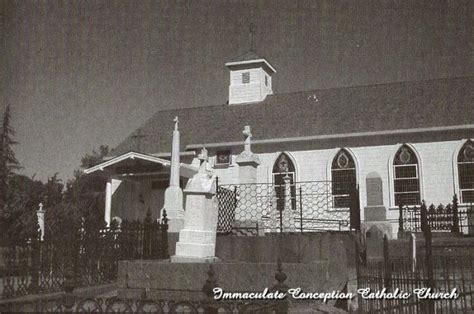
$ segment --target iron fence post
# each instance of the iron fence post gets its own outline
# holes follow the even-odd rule
[[[452,230],[450,230],[454,233],[458,233],[460,232],[459,227],[459,222],[458,205],[458,201],[457,196],[458,195],[454,194],[452,204],[453,202],[452,212],[453,210],[453,221]]]
[[[205,313],[213,314],[217,314],[219,309],[215,306],[214,301],[213,295],[214,295],[213,289],[217,287],[217,281],[215,277],[215,272],[212,264],[210,264],[207,273],[208,277],[202,288],[202,292],[205,294],[207,303],[205,307]]]
[[[433,272],[432,249],[432,237],[430,225],[429,226],[427,215],[427,210],[425,202],[423,200],[421,208],[421,226],[425,241],[425,254],[427,273],[427,279],[426,284],[427,288],[434,289],[434,276]],[[426,304],[425,313],[434,313],[435,308],[434,307],[434,301],[430,299],[426,300]]]
[[[383,238],[383,248],[384,268],[384,286],[387,290],[390,289],[391,283],[391,264],[390,260],[389,251],[388,238],[386,234],[385,234]]]
[[[404,232],[403,219],[403,205],[401,204],[399,204],[399,221],[398,219],[399,225],[399,233],[400,233]]]
[[[151,228],[152,226],[151,211],[149,207],[143,223],[144,236],[143,234],[143,259],[149,259],[152,257],[151,254],[152,237],[151,236],[152,229]]]
[[[360,218],[360,210],[359,193],[359,189],[358,184],[355,189],[350,192],[350,228],[355,230],[360,231],[360,227],[361,223]]]
[[[303,216],[302,199],[302,189],[300,185],[299,191],[300,203],[299,201],[300,209],[300,223],[301,233],[303,233]]]
[[[275,278],[277,282],[272,288],[271,291],[286,293],[288,292],[289,287],[285,282],[287,278],[287,275],[283,272],[281,260],[282,259],[278,258],[277,265],[277,271],[275,274]],[[279,314],[282,313],[288,313],[289,308],[289,304],[288,295],[285,299],[276,301],[277,302],[275,310],[275,313]]]
[[[161,258],[166,259],[170,258],[169,254],[168,239],[168,227],[169,229],[168,223],[169,219],[167,218],[167,214],[165,208],[163,211],[162,223],[160,228],[161,230],[161,240],[162,240],[161,244],[162,250],[162,254]]]

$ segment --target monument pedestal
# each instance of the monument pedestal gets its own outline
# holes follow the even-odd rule
[[[183,192],[179,186],[169,186],[165,191],[165,203],[163,209],[166,210],[167,217],[169,220],[168,224],[170,233],[178,233],[184,226],[184,219],[185,213],[183,207]]]
[[[242,183],[257,183],[257,168],[260,164],[260,161],[257,155],[256,155],[251,152],[244,151],[236,157],[236,162],[239,166],[239,181],[242,185]]]
[[[362,230],[366,235],[368,237],[373,237],[374,234],[381,235],[381,239],[385,234],[390,240],[392,237],[392,229],[393,229],[392,225],[386,218],[386,210],[385,206],[379,205],[377,206],[368,206],[364,208],[365,220],[362,224]]]
[[[184,220],[184,227],[180,232],[179,237],[179,241],[176,245],[176,255],[171,258],[171,262],[207,262],[215,260],[215,250],[218,209],[217,203],[214,195],[216,191],[215,180],[205,172],[205,162],[201,165],[200,172],[193,177],[188,183],[184,193],[186,197],[186,208]],[[205,160],[206,156],[204,151],[201,158]]]

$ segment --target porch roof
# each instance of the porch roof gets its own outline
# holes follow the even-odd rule
[[[90,168],[84,170],[84,174],[89,174],[94,173],[100,171],[109,170],[111,174],[114,174],[114,166],[129,160],[141,160],[146,162],[151,165],[159,165],[165,168],[170,168],[171,162],[168,160],[151,155],[131,151],[124,154],[115,157],[105,161],[97,165]],[[198,172],[197,168],[191,165],[180,163],[180,176],[184,177],[189,178]]]

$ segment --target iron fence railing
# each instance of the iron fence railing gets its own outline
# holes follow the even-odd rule
[[[351,201],[348,208],[338,208],[334,206],[334,197],[332,193],[332,186],[330,181],[321,181],[299,182],[292,183],[288,180],[288,183],[279,185],[268,183],[217,185],[218,213],[218,224],[217,229],[219,233],[254,235],[275,232],[309,232],[333,230],[345,231],[353,228],[358,229],[360,225],[358,194],[357,190],[351,193]]]
[[[392,294],[398,289],[399,294],[404,293],[411,294],[407,299],[395,298],[366,299],[369,293],[359,296],[359,313],[470,313],[474,308],[474,286],[473,277],[474,256],[466,256],[462,259],[446,256],[436,256],[433,260],[433,280],[432,293],[451,293],[455,287],[459,295],[457,298],[432,300],[422,299],[415,294],[416,289],[426,289],[430,287],[428,280],[428,271],[425,258],[420,258],[414,266],[412,261],[404,259],[370,260],[365,264],[358,266],[358,288],[367,289],[372,293],[384,291]]]
[[[454,232],[472,235],[474,235],[474,204],[468,204],[458,205],[456,194],[453,198],[452,203],[445,205],[431,205],[427,207],[424,202],[419,206],[405,207],[401,205],[399,207],[399,231],[416,232],[421,232],[422,228],[422,209],[426,209],[427,223],[433,231],[439,231]]]
[[[474,309],[474,256],[471,252],[462,256],[434,256],[432,241],[432,227],[439,227],[440,218],[431,223],[427,207],[423,204],[420,209],[418,229],[423,233],[424,243],[424,256],[413,256],[409,258],[398,257],[394,258],[390,256],[387,234],[383,239],[383,259],[367,260],[367,249],[362,241],[356,241],[356,260],[357,282],[358,288],[366,290],[368,294],[358,293],[358,312],[363,313],[471,313]],[[455,196],[453,201],[454,213],[450,219],[450,226],[452,231],[459,232],[459,226],[457,222],[457,204]],[[405,297],[367,297],[369,293],[388,293],[401,295],[405,294]],[[403,227],[403,216],[400,216],[400,226]],[[451,297],[439,297],[442,295],[447,296],[451,295]],[[445,226],[440,230],[446,230]]]
[[[202,287],[201,291],[192,298],[188,298],[181,296],[176,296],[176,290],[169,290],[169,296],[165,298],[157,298],[148,295],[148,289],[144,291],[140,298],[121,299],[116,297],[109,298],[93,297],[81,297],[74,294],[75,285],[69,277],[65,285],[64,293],[57,296],[25,300],[6,300],[0,303],[0,313],[24,312],[49,313],[289,313],[289,303],[288,298],[278,299],[247,299],[216,297],[214,289],[219,287],[213,265],[210,264],[207,274],[207,278]],[[289,288],[285,283],[287,276],[284,272],[279,258],[275,275],[276,283],[269,290],[286,294]]]
[[[197,300],[199,301],[155,299],[149,300],[133,299],[105,298],[96,297],[92,298],[75,298],[69,302],[61,298],[47,300],[33,301],[28,301],[21,303],[0,304],[0,310],[5,313],[112,313],[209,313],[288,313],[286,312],[278,312],[279,308],[281,302],[260,300],[242,301],[235,300],[219,301]]]
[[[161,222],[152,222],[150,212],[143,222],[135,221],[131,222],[123,221],[120,227],[113,224],[107,228],[71,225],[68,229],[62,227],[60,232],[48,235],[41,239],[41,235],[37,230],[26,237],[2,239],[0,243],[0,300],[30,294],[44,293],[61,290],[69,273],[73,275],[75,286],[86,286],[114,281],[117,275],[118,261],[128,259],[165,259],[169,257],[168,252],[167,218],[165,213]],[[68,227],[67,223],[62,226]]]

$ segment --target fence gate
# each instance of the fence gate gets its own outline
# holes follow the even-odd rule
[[[347,231],[351,229],[360,230],[360,211],[358,191],[353,191],[348,197],[349,202],[342,204],[334,202],[331,181],[292,182],[288,180],[278,184],[268,183],[217,185],[218,213],[218,221],[217,232],[223,234],[246,235],[261,235],[265,233],[280,232],[313,232],[334,230],[341,231]]]

